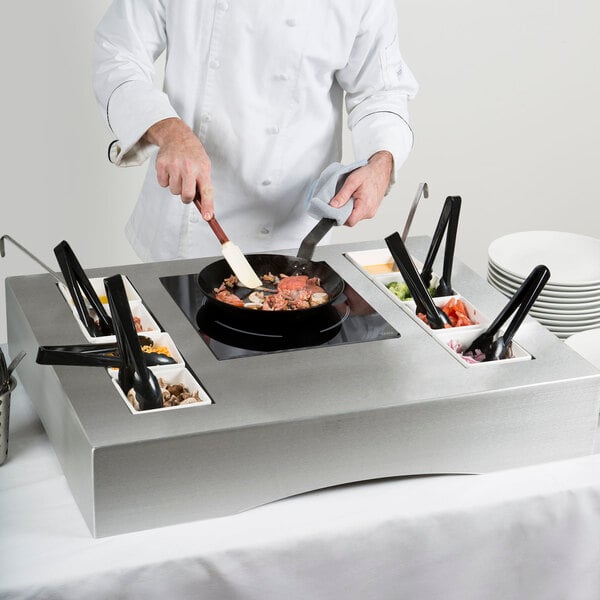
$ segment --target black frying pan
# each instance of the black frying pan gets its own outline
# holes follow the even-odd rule
[[[275,275],[282,273],[288,275],[305,275],[319,278],[321,287],[327,292],[329,299],[327,303],[306,309],[290,311],[264,311],[238,307],[216,300],[214,289],[220,287],[224,279],[232,275],[231,269],[225,260],[220,260],[205,267],[198,275],[198,282],[212,317],[220,320],[230,326],[259,333],[291,333],[305,327],[313,330],[329,326],[337,312],[332,305],[343,291],[345,282],[330,266],[323,262],[310,261],[316,245],[336,221],[322,218],[304,240],[296,257],[276,254],[255,254],[247,255],[247,259],[259,277],[270,272]],[[239,287],[235,292],[242,298],[252,291]]]

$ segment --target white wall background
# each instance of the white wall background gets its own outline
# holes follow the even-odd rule
[[[429,200],[422,201],[411,234],[431,234],[446,195],[461,195],[464,200],[456,254],[482,274],[485,270],[487,245],[496,237],[514,231],[533,229],[565,230],[600,237],[597,175],[600,132],[600,3],[596,0],[508,0],[494,3],[477,0],[397,0],[403,54],[422,86],[410,110],[417,143],[401,178],[374,220],[336,232],[334,242],[378,239],[402,227],[418,183],[426,180],[432,193]],[[138,262],[121,232],[138,193],[144,169],[116,169],[105,160],[109,138],[92,95],[90,61],[93,30],[111,0],[48,2],[44,0],[23,0],[6,5],[0,23],[0,50],[3,60],[0,106],[2,125],[0,234],[10,234],[51,266],[56,267],[52,249],[62,239],[68,240],[86,268]],[[6,341],[4,277],[41,272],[40,267],[8,243],[6,257],[0,260],[0,342]]]

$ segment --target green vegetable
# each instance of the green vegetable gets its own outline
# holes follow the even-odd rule
[[[401,282],[394,281],[387,284],[387,288],[395,295],[401,300],[407,300],[411,298],[410,290],[406,284]]]
[[[401,300],[409,300],[413,298],[408,287],[406,283],[394,281],[387,284],[386,283],[386,287],[395,295]],[[431,296],[433,297],[437,288],[435,287],[430,287],[428,291]]]

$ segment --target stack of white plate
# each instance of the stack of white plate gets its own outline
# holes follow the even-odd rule
[[[561,338],[566,338],[579,332],[600,327],[600,239],[571,233],[546,231],[528,231],[506,235],[492,242],[488,251],[488,282],[508,297],[512,296],[536,265],[543,264],[550,269],[551,277],[531,309],[529,314]]]

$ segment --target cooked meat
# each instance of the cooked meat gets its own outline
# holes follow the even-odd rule
[[[220,286],[215,289],[215,297],[219,300],[240,307],[245,307],[254,309],[261,308],[266,311],[301,310],[324,304],[329,301],[329,297],[325,291],[320,285],[320,280],[316,277],[310,278],[305,275],[289,275],[281,274],[279,278],[269,273],[262,276],[263,282],[277,285],[277,290],[273,289],[273,294],[268,291],[253,291],[246,300],[247,305],[229,289],[234,290],[237,282],[233,276],[226,278]]]
[[[228,304],[239,307],[244,308],[244,302],[237,296],[231,292],[227,290],[221,290],[216,295],[216,299]]]

